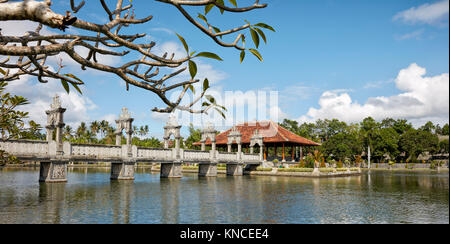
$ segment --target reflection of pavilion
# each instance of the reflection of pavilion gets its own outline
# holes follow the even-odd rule
[[[238,146],[238,152],[242,147],[246,153],[250,153],[255,149],[253,149],[255,138],[255,136],[261,136],[263,140],[264,159],[269,160],[277,159],[280,161],[295,161],[296,156],[302,158],[302,147],[309,146],[319,146],[320,144],[297,135],[291,132],[272,121],[262,121],[258,122],[249,122],[238,125],[216,136],[216,146],[220,149],[229,151],[233,151],[233,144]],[[240,140],[230,140],[230,138],[236,137],[239,133]],[[212,142],[209,138],[206,142],[206,145],[212,146]],[[281,148],[281,157],[278,159],[278,148]],[[269,148],[273,148],[273,155],[269,155]],[[201,141],[193,144],[197,146],[202,145]]]

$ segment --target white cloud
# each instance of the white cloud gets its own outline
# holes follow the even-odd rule
[[[439,123],[449,122],[449,74],[447,73],[431,77],[425,77],[426,69],[419,66],[414,63],[407,68],[400,71],[395,81],[396,87],[403,92],[395,96],[385,97],[370,97],[365,104],[360,104],[352,99],[348,93],[344,91],[327,91],[323,93],[319,101],[320,108],[310,108],[307,114],[297,119],[301,122],[310,122],[319,119],[331,119],[336,118],[348,122],[358,122],[369,116],[379,120],[389,117],[396,118],[404,118],[410,120],[414,124],[424,121],[430,120]]]
[[[52,102],[52,98],[57,94],[60,96],[63,108],[67,108],[67,110],[64,117],[65,123],[73,127],[83,121],[89,121],[90,119],[88,111],[98,108],[86,95],[80,95],[73,90],[68,95],[65,91],[59,81],[52,79],[45,84],[34,81],[29,77],[25,76],[18,80],[11,81],[7,87],[7,91],[15,95],[23,96],[29,100],[30,104],[21,107],[20,109],[29,113],[29,118],[45,126],[46,122],[46,116],[45,111],[49,109]]]
[[[418,23],[435,24],[447,17],[449,13],[449,0],[443,0],[431,4],[427,3],[417,7],[413,7],[407,10],[400,12],[394,16],[393,20],[400,20],[406,23],[414,24]]]
[[[420,30],[413,31],[413,32],[395,36],[395,39],[399,41],[411,39],[417,39],[417,40],[421,38],[422,34],[424,33],[424,29],[420,29]]]

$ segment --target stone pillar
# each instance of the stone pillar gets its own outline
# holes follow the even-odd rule
[[[233,145],[229,144],[227,146],[227,152],[230,153],[232,152],[232,146]]]
[[[253,154],[254,152],[254,147],[252,146],[250,146],[250,154]]]
[[[57,160],[59,161],[53,160],[49,161],[40,162],[40,173],[39,182],[52,183],[67,182],[67,161]]]
[[[243,164],[227,164],[226,171],[227,175],[230,176],[242,176],[243,174]]]
[[[260,159],[261,161],[265,161],[266,160],[264,152],[265,152],[265,148],[263,144],[262,147],[260,144],[260,150],[259,155],[260,153]]]
[[[238,145],[238,154],[241,154],[242,150],[242,145],[240,142]]]
[[[110,179],[113,180],[134,180],[135,166],[135,162],[131,161],[125,162],[127,161],[121,161],[117,162],[112,162],[111,165],[111,175]]]
[[[53,129],[47,128],[47,133],[46,138],[47,142],[53,141]]]
[[[205,151],[206,150],[206,146],[205,142],[202,142],[201,145],[201,151]]]
[[[121,135],[117,134],[116,137],[116,146],[120,146],[121,144]]]
[[[213,141],[212,144],[212,151],[214,151],[215,153],[216,149],[216,141]]]
[[[182,176],[182,166],[181,162],[176,162],[172,163],[163,163],[161,164],[161,168],[160,177],[163,178],[181,178]]]
[[[127,146],[131,146],[132,142],[132,132],[128,132],[127,135],[126,142]]]
[[[165,138],[164,139],[164,149],[168,149],[169,147],[169,140]]]
[[[217,163],[203,163],[205,164],[200,163],[199,166],[199,171],[198,176],[201,177],[216,177],[217,175]]]

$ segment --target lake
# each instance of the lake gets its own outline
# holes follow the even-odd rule
[[[54,184],[38,183],[39,169],[5,168],[0,170],[0,223],[171,223],[192,224],[215,223],[219,224],[242,223],[254,224],[259,223],[403,223],[449,223],[449,172],[423,172],[379,171],[364,172],[361,176],[341,178],[325,178],[321,179],[255,176],[231,177],[220,175],[216,178],[198,178],[196,174],[186,174],[180,179],[160,179],[159,173],[153,173],[148,169],[138,169],[135,175],[135,181],[113,182],[109,180],[110,170],[106,168],[86,168],[68,169],[68,183],[58,183]]]

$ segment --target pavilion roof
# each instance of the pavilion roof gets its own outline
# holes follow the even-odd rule
[[[301,146],[320,146],[320,144],[302,137],[293,133],[279,125],[279,124],[272,121],[259,121],[254,122],[248,122],[241,124],[235,126],[238,131],[242,134],[242,144],[249,144],[251,140],[255,133],[256,129],[264,138],[263,140],[264,144],[279,143],[279,144],[284,143],[293,144]],[[228,135],[232,130],[232,128],[224,132],[223,132],[216,136],[216,145],[227,145],[228,141]],[[208,139],[206,142],[207,146],[211,144],[211,141]],[[200,141],[193,144],[196,145],[201,145]]]

